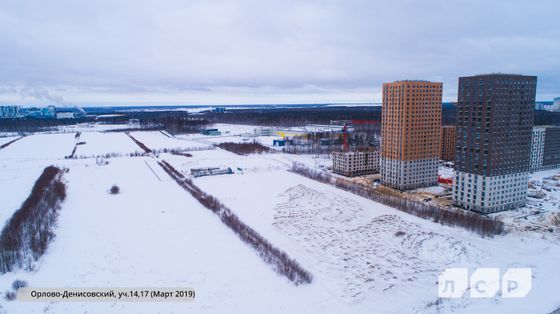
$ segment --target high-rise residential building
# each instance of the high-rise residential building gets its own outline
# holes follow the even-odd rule
[[[544,149],[544,145],[545,133],[546,129],[543,127],[533,127],[532,134],[531,150],[530,161],[530,171],[532,172],[541,170],[542,168]]]
[[[455,157],[456,145],[456,126],[441,126],[441,148],[440,159],[446,161],[454,161]]]
[[[560,167],[560,126],[537,126],[533,128],[531,152],[531,156],[530,171],[532,172],[552,169]]]
[[[419,81],[410,80],[383,84],[382,124],[381,155],[380,162],[381,184],[401,190],[413,189],[437,184],[438,165],[440,152],[441,120],[442,92],[442,83],[437,82]]]
[[[549,105],[544,107],[545,110],[553,112],[560,112],[560,97],[558,97],[553,99],[553,103]]]
[[[560,127],[556,126],[546,126],[543,156],[543,162],[542,164],[543,170],[558,168],[560,165]]]
[[[455,165],[456,171],[453,186],[453,196],[454,204],[472,210],[484,213],[488,213],[517,208],[526,202],[534,110],[537,77],[508,74],[488,74],[459,78],[457,113],[457,139]]]

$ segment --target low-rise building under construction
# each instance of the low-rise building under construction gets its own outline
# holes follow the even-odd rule
[[[361,175],[371,174],[379,172],[379,165],[380,155],[379,151],[367,151],[363,152],[332,152],[333,164],[333,171],[338,174],[351,177]]]

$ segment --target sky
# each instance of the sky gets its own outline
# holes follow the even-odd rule
[[[419,79],[444,82],[444,101],[456,101],[457,77],[493,72],[514,73],[538,76],[537,100],[547,101],[560,95],[560,0],[483,0],[300,1],[128,0],[67,0],[1,0],[0,5],[0,104],[150,105],[301,103],[362,103],[381,102],[381,83],[405,79]]]

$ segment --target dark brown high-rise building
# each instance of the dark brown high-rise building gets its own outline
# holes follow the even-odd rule
[[[433,185],[437,184],[438,165],[440,152],[442,83],[423,81],[399,81],[383,84],[382,127],[382,138],[380,168],[383,185],[403,190]]]
[[[454,161],[455,157],[456,145],[456,126],[441,126],[441,148],[440,159],[446,161]]]
[[[453,187],[453,199],[455,204],[471,210],[487,213],[516,208],[523,205],[526,199],[533,120],[537,78],[533,76],[502,74],[489,74],[459,78],[457,113],[457,138],[455,164],[456,171]]]

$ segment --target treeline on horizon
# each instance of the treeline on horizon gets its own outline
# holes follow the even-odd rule
[[[368,120],[381,121],[381,107],[362,106],[350,107],[331,107],[287,108],[255,109],[231,109],[223,113],[211,112],[211,111],[195,114],[177,110],[147,111],[122,111],[106,112],[115,116],[102,117],[88,116],[76,119],[40,119],[34,118],[12,119],[0,119],[0,132],[15,132],[24,133],[56,131],[57,127],[89,122],[96,122],[110,124],[123,124],[123,130],[131,127],[127,125],[132,118],[138,121],[137,128],[145,130],[164,130],[172,134],[196,133],[213,123],[220,123],[243,124],[279,127],[299,126],[309,124],[329,124],[331,120]],[[560,125],[560,113],[536,110],[534,116],[534,125]],[[442,107],[442,125],[455,125],[456,107],[445,103]]]

